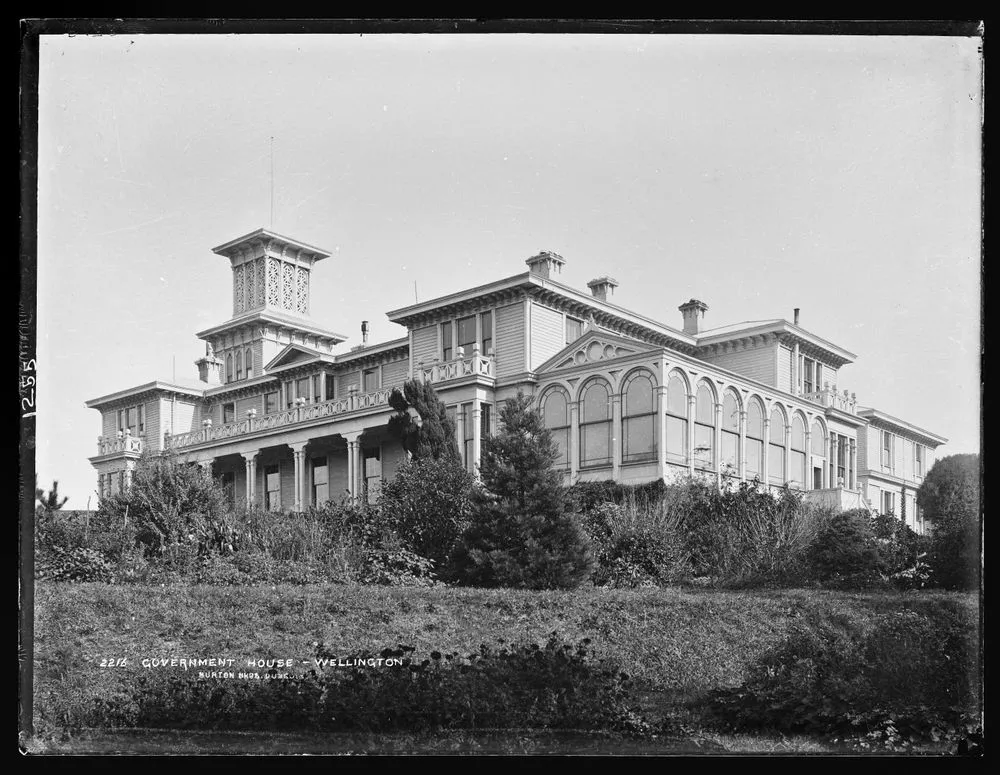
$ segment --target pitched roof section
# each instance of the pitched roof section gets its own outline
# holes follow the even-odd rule
[[[871,408],[859,408],[857,415],[866,418],[871,426],[887,428],[917,437],[929,446],[935,447],[948,442],[947,438],[938,435],[878,410]]]
[[[154,380],[154,381],[105,395],[85,402],[86,408],[99,408],[104,405],[129,398],[133,398],[149,392],[155,392],[172,393],[201,398],[207,389],[213,386],[205,382],[186,380]]]
[[[298,365],[309,362],[320,361],[334,362],[334,356],[294,343],[285,346],[264,368],[265,372],[275,371],[287,366]]]
[[[252,232],[213,248],[212,252],[222,256],[229,257],[233,250],[248,244],[265,243],[276,243],[282,247],[286,247],[309,254],[312,260],[316,261],[332,256],[330,252],[318,247],[279,234],[264,228],[260,228]]]
[[[844,364],[853,363],[857,356],[853,353],[807,331],[783,319],[768,319],[770,320],[747,321],[703,331],[696,335],[698,347],[706,347],[747,337],[768,334],[776,334],[823,352],[838,368]]]
[[[686,352],[693,351],[696,344],[695,338],[676,329],[553,280],[529,272],[470,289],[391,311],[386,315],[390,321],[403,325],[417,325],[455,309],[490,296],[525,294],[558,307],[564,307],[574,315],[586,318],[592,317],[597,325],[620,328],[637,337],[668,345]]]
[[[267,309],[255,311],[235,317],[223,323],[196,333],[197,338],[204,339],[224,333],[232,329],[247,325],[262,324],[273,327],[285,328],[308,334],[329,341],[333,344],[338,344],[345,341],[347,337],[343,335],[323,328],[314,324],[308,318]]]

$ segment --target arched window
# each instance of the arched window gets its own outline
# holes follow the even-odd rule
[[[245,357],[246,377],[249,379],[253,377],[253,354],[251,348],[247,348],[245,351]]]
[[[806,481],[805,423],[797,412],[793,417],[792,423],[791,444],[790,472],[789,476],[791,486],[800,489],[804,489]]]
[[[688,411],[687,390],[685,382],[675,371],[669,377],[667,390],[666,427],[667,442],[666,447],[666,457],[668,462],[687,464],[687,419]]]
[[[825,461],[827,444],[823,427],[818,420],[814,420],[811,427],[810,450],[813,459],[811,464],[812,474],[812,489],[823,489],[823,472],[825,465]],[[822,459],[816,461],[817,457]]]
[[[623,390],[623,463],[653,460],[657,459],[656,434],[656,414],[653,382],[648,373],[638,372],[628,379]]]
[[[694,449],[694,460],[696,468],[714,470],[714,456],[715,406],[714,394],[707,383],[701,382],[698,387],[696,398]]]
[[[607,465],[611,463],[611,429],[612,431],[610,392],[608,385],[604,380],[597,380],[589,383],[582,391],[580,402],[580,466]]]
[[[785,422],[784,415],[779,407],[775,406],[770,415],[770,422],[768,452],[768,479],[770,484],[782,485],[785,481]]]
[[[724,393],[722,415],[720,461],[723,473],[729,476],[738,477],[740,464],[739,457],[739,433],[740,411],[738,398],[730,389]]]
[[[235,360],[236,380],[243,380],[243,370],[242,351],[237,350],[235,356]]]
[[[233,357],[231,353],[226,355],[226,382],[233,382]]]
[[[746,428],[746,478],[751,481],[755,478],[763,480],[764,438],[763,408],[758,399],[751,399],[748,406]]]
[[[551,431],[553,440],[557,445],[559,453],[553,464],[558,467],[568,467],[569,461],[570,426],[568,400],[566,393],[557,387],[548,391],[543,398],[541,406],[544,425]]]

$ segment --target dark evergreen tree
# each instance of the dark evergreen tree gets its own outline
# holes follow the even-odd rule
[[[420,380],[409,380],[403,384],[402,389],[393,389],[388,402],[397,413],[391,417],[388,423],[389,431],[401,442],[403,447],[417,460],[427,458],[460,460],[455,437],[455,426],[448,416],[445,406],[438,397],[431,384]],[[419,417],[419,421],[412,416],[411,408]]]
[[[925,477],[917,494],[917,502],[931,526],[931,542],[929,562],[933,570],[935,581],[945,587],[975,589],[979,588],[981,559],[980,544],[981,531],[980,520],[980,467],[979,456],[974,454],[959,454],[938,459]]]
[[[452,578],[468,585],[531,588],[574,588],[589,576],[594,563],[590,541],[575,515],[567,511],[560,473],[552,468],[558,451],[531,398],[521,393],[508,400],[499,412],[500,430],[496,435],[483,440],[480,468],[481,488],[474,496],[472,523],[462,536],[453,555],[450,570]]]
[[[37,476],[35,492],[37,504],[37,508],[48,512],[60,510],[68,500],[68,497],[60,497],[58,490],[58,481],[54,480],[52,487],[47,493],[41,488],[37,487]]]

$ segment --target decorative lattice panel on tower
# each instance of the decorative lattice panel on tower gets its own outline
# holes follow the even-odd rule
[[[295,310],[295,286],[294,267],[290,264],[283,264],[283,285],[282,308],[289,310]]]
[[[241,313],[244,309],[244,273],[243,266],[234,267],[234,313]]]
[[[278,260],[271,258],[267,258],[267,304],[276,307],[279,305],[280,291],[280,264]]]
[[[302,314],[308,314],[309,275],[308,271],[305,268],[299,267],[296,272],[297,282],[297,311]]]
[[[245,281],[246,288],[245,305],[246,309],[252,309],[254,305],[256,278],[254,262],[250,261],[244,265],[246,274]]]
[[[265,271],[263,258],[259,258],[254,261],[256,282],[255,284],[254,307],[262,307],[265,303]]]

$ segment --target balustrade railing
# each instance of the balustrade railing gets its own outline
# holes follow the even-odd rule
[[[165,437],[165,447],[175,449],[196,444],[236,437],[255,432],[273,429],[361,410],[377,408],[388,405],[388,398],[393,388],[386,388],[366,393],[353,393],[348,396],[319,403],[307,404],[258,417],[254,416],[238,421],[216,426],[209,425],[198,430]]]
[[[103,436],[98,436],[98,454],[102,455],[127,452],[141,454],[144,447],[144,441],[142,437],[125,435],[121,436],[111,436],[107,437]]]
[[[440,382],[470,376],[482,376],[494,379],[494,358],[487,356],[483,356],[476,353],[471,356],[459,358],[450,361],[435,363],[430,366],[421,369],[423,381]]]
[[[838,392],[835,385],[832,389],[828,387],[821,390],[804,393],[801,398],[803,398],[826,407],[834,408],[847,413],[855,414],[857,405],[856,394],[850,393],[846,390],[842,392]]]

